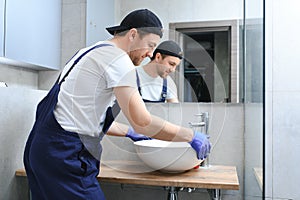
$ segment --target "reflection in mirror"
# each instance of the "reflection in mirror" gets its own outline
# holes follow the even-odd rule
[[[193,22],[189,22],[171,23],[169,33],[171,38],[179,42],[182,46],[184,54],[184,61],[178,71],[178,76],[175,77],[179,90],[180,99],[185,102],[240,102],[239,71],[238,49],[239,37],[238,20],[219,20],[221,21]]]
[[[224,193],[224,199],[261,199],[263,195],[263,126],[263,109],[264,105],[263,98],[263,20],[263,1],[257,0],[232,0],[219,10],[215,5],[199,0],[195,1],[190,10],[186,7],[186,3],[178,0],[174,0],[172,8],[163,3],[159,8],[154,6],[149,1],[127,0],[118,0],[115,4],[121,6],[114,12],[123,14],[138,6],[151,7],[162,19],[163,23],[169,23],[169,30],[165,30],[165,33],[169,32],[168,39],[174,40],[180,44],[183,49],[185,59],[172,76],[176,83],[180,102],[198,102],[196,103],[164,104],[148,104],[147,108],[153,113],[171,120],[175,123],[185,125],[194,120],[194,115],[207,109],[211,115],[210,129],[211,139],[215,147],[210,156],[211,164],[232,165],[237,166],[240,185],[240,191]],[[189,194],[189,199],[196,199],[198,195]],[[105,151],[111,154],[117,153],[113,151]],[[200,21],[207,18],[212,21]],[[128,149],[131,145],[123,145]],[[119,143],[115,148],[120,148]],[[236,160],[236,156],[241,158]]]

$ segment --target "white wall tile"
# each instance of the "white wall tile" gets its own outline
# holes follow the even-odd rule
[[[266,187],[265,194],[267,197],[271,197],[273,193],[273,92],[271,91],[267,91],[265,95],[266,96],[265,109],[265,156],[265,172],[264,170],[265,176],[265,181]]]
[[[298,22],[300,16],[297,8],[299,8],[300,4],[298,1],[288,1],[288,4],[284,1],[273,1],[273,41],[273,70],[274,78],[273,82],[274,86],[274,90],[279,90],[283,91],[292,90],[300,90],[300,83],[298,74],[300,73],[299,62],[298,56],[299,52],[300,40],[297,36],[300,35],[300,26],[295,26]]]
[[[192,8],[193,16],[193,20],[198,20],[202,21],[211,20],[232,19],[242,19],[243,17],[243,1],[235,0],[214,1],[204,0],[198,1],[200,0],[194,0],[193,3],[193,10]]]
[[[278,198],[283,198],[300,199],[300,192],[298,189],[298,183],[300,179],[300,171],[298,170],[300,163],[299,155],[300,149],[300,123],[299,125],[300,117],[300,109],[299,105],[300,97],[300,92],[291,92],[289,91],[285,92],[273,92],[273,103],[274,107],[273,114],[273,197]]]

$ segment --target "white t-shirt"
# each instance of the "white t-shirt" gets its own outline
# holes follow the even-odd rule
[[[104,46],[93,50],[83,57],[72,70],[62,84],[59,92],[57,105],[54,111],[54,115],[59,123],[65,130],[91,136],[99,136],[102,130],[104,119],[105,121],[105,113],[108,107],[112,105],[115,99],[115,96],[113,92],[113,87],[124,86],[136,87],[136,80],[135,67],[133,64],[127,53],[122,50],[109,41],[99,42],[96,45],[103,43],[111,44],[113,46]],[[63,77],[75,60],[77,58],[84,52],[91,47],[80,50],[71,60],[66,66],[63,71],[61,77]]]
[[[163,79],[159,76],[155,78],[152,77],[146,73],[142,66],[135,69],[137,70],[139,76],[140,82],[140,86],[141,90],[142,98],[145,99],[153,101],[159,101],[161,98],[162,89],[163,85]],[[167,94],[166,99],[170,99],[177,98],[177,89],[176,85],[170,76],[167,76]]]

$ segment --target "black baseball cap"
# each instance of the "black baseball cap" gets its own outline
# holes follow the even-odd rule
[[[155,50],[153,54],[153,58],[155,57],[156,53],[160,53],[164,55],[174,56],[179,58],[182,59],[183,54],[181,49],[179,45],[175,42],[171,40],[166,40],[159,44],[157,48]]]
[[[162,24],[158,17],[152,12],[150,10],[146,9],[140,9],[131,12],[123,19],[120,25],[106,28],[106,29],[110,34],[114,35],[116,31],[117,32],[121,32],[124,31],[129,30],[132,28],[137,28],[143,30],[143,31],[156,34],[162,37],[163,34],[162,29]]]

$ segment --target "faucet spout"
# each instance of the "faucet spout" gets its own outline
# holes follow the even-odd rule
[[[191,128],[196,127],[204,127],[205,126],[205,122],[199,122],[193,123],[195,122],[189,122],[189,124]]]
[[[202,131],[203,130],[205,131],[203,131],[207,136],[208,138],[209,136],[208,132],[209,120],[209,113],[207,112],[202,112],[204,113],[195,114],[199,119],[199,121],[197,122],[189,122],[190,127],[194,129],[195,130],[200,127]],[[209,157],[207,157],[201,165],[201,166],[208,167],[209,167]]]

